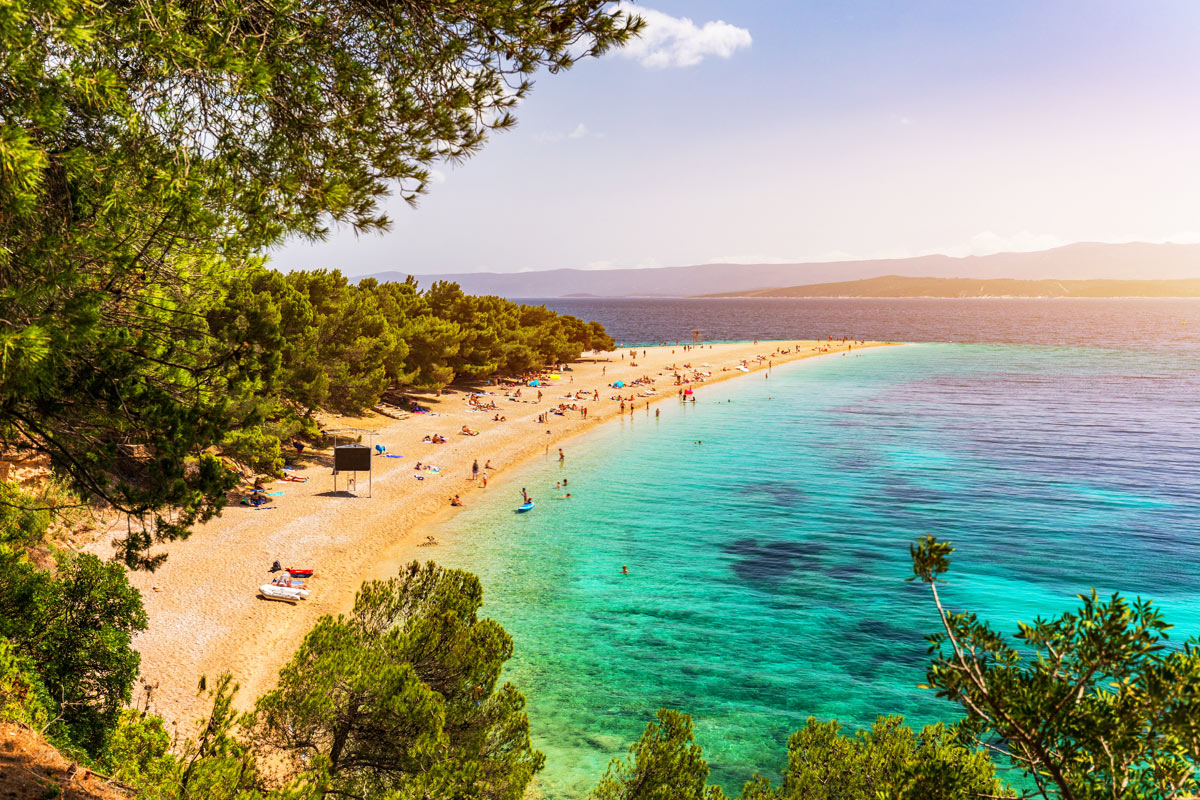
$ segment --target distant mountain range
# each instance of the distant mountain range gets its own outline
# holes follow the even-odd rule
[[[1045,251],[961,257],[934,255],[900,259],[783,264],[716,264],[648,269],[584,270],[564,269],[515,273],[468,273],[416,276],[422,288],[437,280],[455,280],[467,293],[520,297],[677,297],[735,293],[744,294],[763,289],[861,280],[886,275],[919,275],[931,278],[1093,280],[1200,279],[1200,245],[1131,243],[1125,244],[1080,243]],[[370,276],[386,282],[404,280],[409,272],[382,272]]]
[[[1200,297],[1200,278],[1173,280],[1037,280],[911,277],[890,275],[854,281],[835,282],[741,292],[717,293],[709,297],[844,298],[1105,298],[1131,297],[1159,298],[1168,297]]]

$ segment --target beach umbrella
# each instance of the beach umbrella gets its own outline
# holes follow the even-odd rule
[[[536,380],[533,380],[529,381],[528,386],[533,387],[538,387],[540,384],[539,380],[534,379]]]
[[[614,388],[622,388],[624,385],[623,381],[620,380],[616,381],[612,384],[613,389]]]

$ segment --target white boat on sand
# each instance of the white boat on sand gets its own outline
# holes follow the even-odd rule
[[[265,598],[270,599],[281,600],[293,603],[306,598],[310,594],[307,590],[268,583],[260,586],[260,594]]]

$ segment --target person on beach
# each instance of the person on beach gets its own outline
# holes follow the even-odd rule
[[[488,477],[486,472],[482,472],[480,478],[482,488],[486,489],[487,485]]]
[[[477,459],[474,459],[472,467],[472,480],[477,479],[480,471],[480,468]]]
[[[493,470],[494,468],[491,464],[490,459],[486,460],[483,470]]]
[[[559,460],[560,464],[564,462],[565,460],[565,456],[562,449],[560,447],[558,450]]]
[[[454,507],[461,507],[464,505],[460,499],[459,495],[455,494],[450,501],[450,505]]]

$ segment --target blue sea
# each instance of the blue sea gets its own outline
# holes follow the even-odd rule
[[[1154,598],[1176,625],[1174,640],[1200,633],[1200,434],[1200,302],[1090,305],[1082,316],[1026,324],[1026,342],[987,342],[988,330],[1014,330],[1010,306],[967,300],[976,316],[974,343],[921,343],[809,360],[700,389],[696,404],[661,403],[661,416],[639,413],[567,442],[564,464],[555,457],[523,466],[516,478],[471,495],[471,507],[433,531],[442,545],[420,555],[479,573],[486,589],[486,613],[501,622],[516,640],[507,676],[526,696],[536,745],[549,758],[538,787],[546,798],[582,798],[663,706],[691,713],[715,781],[734,794],[757,770],[777,780],[786,762],[786,738],[812,715],[852,728],[870,725],[879,714],[902,714],[914,725],[959,717],[958,708],[920,688],[928,659],[923,637],[939,627],[926,587],[910,582],[909,542],[927,532],[953,541],[957,548],[943,597],[954,609],[971,609],[1010,633],[1018,621],[1070,610],[1089,588]],[[892,322],[888,339],[919,341],[960,312],[926,305],[920,324]],[[727,338],[780,337],[779,306],[767,301]],[[641,341],[674,339],[660,323],[626,307],[627,327],[647,331]],[[513,514],[522,485],[538,500],[533,514]],[[843,314],[867,320],[861,301],[842,301]],[[871,328],[856,322],[853,332],[871,337]]]

